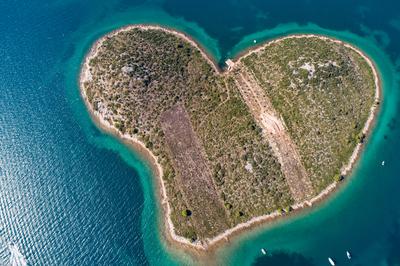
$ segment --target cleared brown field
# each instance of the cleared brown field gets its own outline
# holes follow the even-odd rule
[[[227,216],[223,205],[219,198],[217,191],[213,183],[212,175],[208,166],[209,164],[205,158],[204,153],[193,129],[188,115],[185,109],[181,105],[177,105],[172,108],[164,112],[161,116],[161,123],[169,153],[177,173],[176,181],[181,191],[184,200],[189,209],[182,215],[188,215],[188,217],[198,233],[204,236],[212,236],[228,227]]]

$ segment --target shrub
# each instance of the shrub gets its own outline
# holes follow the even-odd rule
[[[192,213],[191,210],[185,209],[187,210],[183,210],[181,213],[183,217],[190,217]]]

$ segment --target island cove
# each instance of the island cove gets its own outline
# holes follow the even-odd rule
[[[189,37],[182,33],[159,26],[133,25],[112,32],[96,42],[86,57],[81,70],[80,82],[81,94],[94,120],[105,130],[114,134],[131,145],[154,165],[160,204],[163,210],[166,239],[187,248],[207,250],[219,243],[224,243],[231,235],[311,205],[320,200],[335,188],[340,180],[351,171],[359,155],[366,136],[373,124],[380,100],[380,87],[378,74],[372,61],[354,46],[325,36],[309,35],[291,35],[268,42],[245,52],[235,59],[227,61],[229,67],[225,72]]]

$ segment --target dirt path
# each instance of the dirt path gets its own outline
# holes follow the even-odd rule
[[[240,67],[241,71],[235,72],[236,81],[241,94],[246,103],[249,107],[256,120],[263,130],[263,132],[273,150],[281,165],[282,170],[293,197],[296,202],[301,202],[312,197],[314,193],[312,184],[306,171],[301,162],[299,154],[296,147],[285,128],[283,121],[279,117],[273,108],[271,102],[265,95],[264,91],[250,74],[246,73],[245,68],[235,64],[235,68]]]

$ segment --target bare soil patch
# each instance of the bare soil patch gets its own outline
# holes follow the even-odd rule
[[[177,175],[176,180],[183,196],[190,213],[182,214],[188,217],[198,232],[205,236],[209,235],[211,236],[218,232],[222,231],[228,227],[227,217],[223,206],[219,199],[218,193],[214,186],[211,172],[208,166],[209,164],[205,158],[204,153],[190,122],[189,116],[182,106],[178,105],[166,111],[161,116],[161,123],[167,144],[173,163],[177,170]]]

